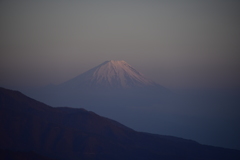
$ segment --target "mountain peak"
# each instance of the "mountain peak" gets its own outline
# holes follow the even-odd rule
[[[106,61],[113,64],[121,64],[128,63],[123,60],[109,60],[111,61]]]
[[[127,64],[128,66],[128,63],[123,60],[108,60],[110,61],[106,61],[103,63],[101,64],[107,64],[117,66],[122,65],[126,65]]]
[[[100,89],[123,89],[136,88],[150,86],[156,86],[157,84],[151,80],[147,78],[142,74],[135,69],[126,62],[122,60],[109,60],[111,61],[106,61],[98,66],[93,68],[78,76],[71,80],[64,83],[64,85],[72,86],[77,87],[83,86],[89,88]]]

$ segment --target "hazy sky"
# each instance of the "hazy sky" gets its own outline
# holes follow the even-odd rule
[[[240,87],[240,0],[137,0],[32,0],[0,0],[0,7],[0,86],[22,86],[45,85],[50,83],[57,84],[66,81],[107,60],[124,60],[148,77],[165,86],[171,88],[229,88]]]

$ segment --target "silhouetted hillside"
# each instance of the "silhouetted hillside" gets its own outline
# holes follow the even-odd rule
[[[80,159],[89,159],[104,160],[108,159],[125,160],[139,159],[146,160],[157,160],[161,159],[166,160],[209,160],[240,159],[240,151],[202,145],[190,140],[168,136],[164,136],[146,133],[137,132],[115,121],[100,116],[92,112],[87,111],[83,109],[75,109],[66,107],[58,108],[51,107],[27,97],[19,92],[0,88],[0,149],[19,151],[31,154],[34,153],[50,158],[71,160]]]
[[[3,160],[54,160],[56,159],[52,159],[50,158],[44,157],[35,153],[31,151],[30,152],[18,151],[6,150],[0,149],[0,159]]]

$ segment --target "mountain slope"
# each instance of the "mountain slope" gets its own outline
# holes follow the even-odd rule
[[[10,150],[6,150],[0,149],[0,159],[3,160],[57,160],[55,159],[51,159],[47,157],[44,157],[33,152],[25,152]]]
[[[33,151],[38,154],[52,158],[66,159],[70,160],[81,159],[97,159],[101,160],[112,159],[122,159],[126,160],[131,159],[153,160],[161,159],[165,160],[182,159],[191,159],[195,160],[210,159],[212,160],[235,159],[240,159],[240,151],[201,145],[194,141],[168,136],[163,136],[145,133],[137,132],[129,128],[124,126],[117,122],[100,116],[92,112],[89,112],[83,109],[74,109],[65,107],[61,108],[53,108],[29,98],[18,92],[0,88],[0,148],[10,150],[19,150],[23,152]]]

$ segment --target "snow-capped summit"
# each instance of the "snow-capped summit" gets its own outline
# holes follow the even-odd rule
[[[80,87],[83,88],[104,89],[124,89],[137,88],[142,87],[157,86],[158,84],[147,78],[142,74],[136,70],[126,62],[121,60],[122,61],[117,61],[111,60],[103,63],[95,67],[76,77],[60,85],[63,86],[67,86],[72,88],[76,88]]]

